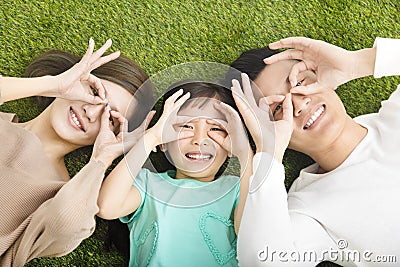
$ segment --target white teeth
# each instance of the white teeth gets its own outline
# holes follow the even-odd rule
[[[305,129],[309,128],[319,117],[323,112],[325,108],[323,107],[325,106],[321,106],[311,117],[308,121],[305,126]]]
[[[211,159],[211,155],[206,155],[198,154],[192,155],[194,154],[187,154],[187,158],[188,157],[192,159],[201,160],[207,160]]]
[[[74,112],[71,110],[70,113],[73,120],[76,125],[81,129],[82,129],[82,127]]]

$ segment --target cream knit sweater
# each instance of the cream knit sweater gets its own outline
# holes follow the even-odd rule
[[[91,161],[76,175],[68,182],[62,181],[49,159],[45,155],[40,141],[35,135],[10,122],[13,118],[10,114],[0,113],[0,250],[0,266],[22,266],[30,260],[37,257],[60,256],[67,254],[79,245],[82,240],[88,237],[93,233],[95,226],[95,215],[98,211],[97,203],[98,193],[104,176],[105,166],[100,162]]]

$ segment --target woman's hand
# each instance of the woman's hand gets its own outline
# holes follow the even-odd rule
[[[226,130],[227,134],[224,138],[220,133],[213,131],[208,132],[208,136],[224,149],[228,152],[228,156],[230,157],[233,155],[237,156],[240,162],[246,162],[252,154],[252,152],[246,132],[243,124],[238,113],[230,106],[222,102],[214,105],[215,109],[216,109],[226,116],[227,123],[222,123],[217,120],[209,119],[208,118],[207,123],[213,124],[217,123]]]
[[[281,162],[283,158],[283,155],[289,143],[293,129],[293,108],[290,93],[285,96],[280,96],[276,95],[261,99],[259,105],[257,105],[252,91],[250,81],[247,75],[242,72],[243,92],[240,84],[237,80],[233,80],[233,85],[232,89],[234,99],[249,131],[250,131],[256,145],[257,152],[266,152],[274,156],[276,160]],[[271,120],[272,115],[270,112],[269,104],[283,101],[283,116],[282,120],[276,121]]]
[[[107,167],[111,165],[112,161],[119,156],[125,151],[129,151],[137,142],[144,134],[154,115],[156,111],[151,111],[140,126],[132,132],[128,132],[128,121],[119,112],[110,110],[109,106],[106,106],[101,118],[101,127],[98,135],[94,144],[92,156],[93,159],[102,161]],[[111,116],[118,120],[120,127],[119,132],[116,136],[111,129],[109,124],[110,120],[109,121],[110,116]]]
[[[271,64],[281,60],[296,59],[301,61],[293,66],[289,76],[289,80],[292,87],[291,93],[311,94],[328,89],[335,89],[340,85],[345,83],[351,80],[373,74],[375,58],[375,49],[372,48],[355,51],[349,51],[331,44],[319,40],[315,40],[303,37],[291,37],[269,44],[270,49],[292,48],[264,59],[265,64]],[[296,86],[299,80],[298,78],[301,73],[307,70],[311,70],[315,72],[317,76],[317,82],[304,86]]]
[[[80,61],[68,70],[58,75],[53,77],[56,85],[55,89],[44,93],[45,96],[58,97],[73,100],[78,100],[94,104],[105,103],[105,90],[100,79],[90,73],[93,70],[102,65],[119,57],[120,53],[119,51],[110,54],[106,56],[102,56],[112,43],[110,39],[98,50],[94,52],[94,43],[93,39],[90,39],[88,48],[85,54]],[[95,93],[89,92],[87,88],[89,85]]]
[[[180,89],[167,99],[164,104],[164,108],[163,112],[161,116],[155,125],[147,131],[152,138],[155,146],[165,143],[171,142],[180,139],[187,138],[193,136],[192,132],[183,131],[179,132],[175,126],[175,125],[183,123],[187,120],[180,121],[177,113],[182,105],[189,99],[191,93],[187,93],[181,97],[180,97],[183,93],[183,89]]]

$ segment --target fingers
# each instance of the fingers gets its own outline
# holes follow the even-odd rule
[[[108,39],[102,47],[93,53],[94,47],[94,42],[92,38],[90,38],[89,45],[89,47],[84,56],[81,60],[80,63],[81,67],[83,67],[87,73],[88,73],[102,65],[119,57],[120,55],[120,51],[117,51],[106,56],[102,57],[106,50],[111,47],[112,43],[111,39]]]
[[[323,90],[325,89],[317,82],[314,82],[314,83],[304,86],[299,86],[293,87],[290,91],[290,93],[295,93],[299,94],[306,95],[314,94]]]
[[[241,75],[243,87],[243,91],[246,98],[249,103],[252,107],[256,107],[256,103],[253,92],[251,86],[250,80],[247,74],[246,73],[242,73]]]
[[[127,120],[121,113],[114,110],[110,110],[110,113],[112,117],[118,120],[119,124],[119,133],[127,132],[128,130],[128,122]]]
[[[207,133],[209,137],[225,150],[228,152],[228,156],[230,157],[232,156],[231,145],[231,140],[229,135],[226,137],[221,136],[219,133],[210,131],[212,132],[210,132]]]
[[[296,59],[297,60],[303,60],[304,58],[304,52],[300,50],[292,49],[290,49],[271,56],[263,60],[265,64],[271,64],[279,61],[286,60]]]
[[[85,65],[89,65],[90,61],[90,59],[92,55],[94,48],[94,41],[91,37],[89,40],[89,43],[88,48],[81,60],[80,63],[83,63]]]
[[[282,102],[285,98],[285,96],[283,95],[273,95],[265,97],[264,97],[260,99],[259,104],[259,105],[263,104],[268,106],[268,111],[269,109],[269,105],[274,104],[272,103]]]
[[[98,59],[104,54],[106,50],[110,48],[112,44],[112,40],[110,39],[108,39],[103,45],[102,47],[97,50],[97,51],[92,54],[91,59],[91,63],[95,62]]]
[[[170,140],[173,141],[180,140],[193,137],[194,135],[194,133],[193,132],[185,131],[181,131],[179,132],[178,132],[174,140]],[[169,140],[168,142],[170,142]]]
[[[101,57],[91,64],[90,69],[91,71],[113,60],[114,60],[120,56],[120,51],[117,51],[103,57]]]
[[[230,122],[231,123],[242,122],[238,113],[234,108],[227,104],[222,102],[219,103],[215,103],[214,105],[215,109],[216,109],[225,115],[227,119],[229,125]],[[221,126],[225,124],[225,128],[227,123],[217,120],[216,121],[220,122]]]
[[[289,81],[292,87],[295,87],[299,81],[301,81],[303,76],[301,75],[300,74],[309,69],[305,61],[300,61],[292,66],[292,68],[289,74]]]
[[[293,112],[292,97],[290,93],[288,93],[287,95],[286,93],[285,99],[283,102],[283,115],[282,119],[289,122],[291,126],[293,123]]]
[[[251,109],[244,94],[238,81],[234,79],[233,81],[232,79],[232,84],[233,86],[231,88],[232,94],[237,107],[242,116],[245,117],[249,112],[252,113]]]
[[[224,137],[218,133],[216,132],[210,131],[206,133],[208,134],[207,135],[219,145],[222,147],[223,147],[225,139],[225,137]]]
[[[164,106],[164,111],[167,111],[174,107],[174,105],[176,101],[183,93],[183,89],[180,89],[172,95],[165,101]],[[189,94],[189,98],[190,97],[190,93],[187,93],[186,95],[188,95]],[[187,96],[187,98],[186,101],[188,98]]]
[[[190,92],[187,92],[187,93],[177,100],[174,105],[174,109],[178,110],[190,97]]]
[[[297,49],[299,50],[303,50],[308,47],[309,47],[312,41],[314,41],[315,40],[304,37],[288,37],[290,38],[285,38],[280,40],[276,42],[270,43],[269,46],[272,49],[291,48]]]
[[[207,124],[219,126],[223,129],[226,129],[229,122],[224,121],[224,120],[212,118],[213,119],[206,119]]]
[[[149,112],[141,126],[145,130],[147,129],[154,116],[157,113],[155,112],[157,111],[153,110]]]
[[[104,110],[102,115],[101,116],[101,124],[100,131],[102,131],[106,129],[109,130],[109,119],[111,115],[110,112],[111,108],[110,110],[109,104],[108,106],[107,104]]]
[[[93,75],[94,74],[89,74],[88,78],[87,79],[90,85],[96,89],[99,96],[100,97],[89,95],[93,97],[93,101],[95,102],[90,102],[88,103],[97,104],[104,103],[105,97],[105,90],[104,86],[99,78]]]

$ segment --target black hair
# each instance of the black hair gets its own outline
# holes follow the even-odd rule
[[[248,50],[242,53],[236,60],[231,63],[231,67],[239,71],[247,74],[251,80],[255,80],[261,72],[266,66],[266,65],[263,61],[264,58],[271,56],[280,52],[279,50],[273,50],[268,47],[263,47],[265,48],[260,48]],[[230,77],[235,78],[241,81],[240,77]]]

